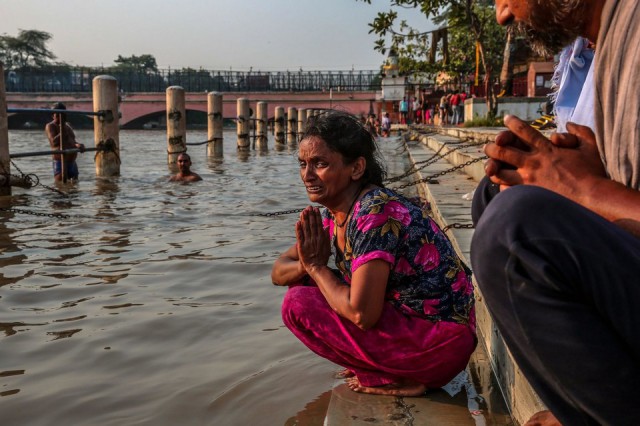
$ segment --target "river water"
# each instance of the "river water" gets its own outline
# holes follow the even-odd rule
[[[161,131],[122,131],[120,135],[122,165],[120,177],[107,180],[95,178],[92,152],[79,155],[80,183],[56,187],[69,195],[65,196],[41,186],[28,190],[13,188],[13,196],[0,200],[0,207],[54,215],[40,216],[18,211],[0,212],[0,424],[5,425],[201,425],[322,425],[334,381],[332,374],[337,367],[308,351],[282,324],[279,305],[286,289],[270,284],[272,261],[294,242],[295,213],[267,218],[256,214],[300,208],[309,203],[299,178],[295,149],[275,150],[271,138],[269,152],[237,153],[234,132],[225,132],[224,158],[207,160],[205,146],[189,146],[194,168],[205,180],[193,184],[167,183],[166,134]],[[9,136],[11,153],[48,149],[43,131],[11,131]],[[54,186],[49,156],[15,159],[23,173],[36,173],[45,185]],[[401,173],[407,159],[393,154],[399,142],[389,138],[381,144],[389,161],[390,176]],[[188,132],[188,142],[206,141],[206,131]],[[79,140],[92,147],[93,132],[77,131]]]

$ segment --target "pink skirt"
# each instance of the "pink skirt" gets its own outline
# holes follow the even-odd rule
[[[317,287],[293,286],[286,292],[282,307],[283,322],[301,342],[318,355],[353,371],[363,386],[380,386],[408,379],[424,384],[429,388],[438,388],[446,384],[465,368],[476,345],[475,335],[472,326],[443,321],[435,323],[418,317],[407,316],[387,302],[376,326],[366,331],[359,328],[333,311]]]

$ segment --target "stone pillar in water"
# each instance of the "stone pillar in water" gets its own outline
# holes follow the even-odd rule
[[[223,95],[217,92],[211,92],[207,94],[208,116],[208,133],[207,140],[209,141],[207,144],[207,155],[210,157],[223,157]]]
[[[250,137],[249,133],[250,125],[250,119],[249,100],[246,98],[237,98],[237,144],[238,150],[247,151],[250,149]]]
[[[168,164],[172,165],[177,163],[177,159],[180,153],[186,152],[186,121],[185,98],[185,92],[183,88],[179,86],[169,86],[166,90],[167,151],[168,153]]]
[[[275,143],[278,145],[283,145],[285,142],[285,136],[284,129],[285,125],[284,118],[284,108],[280,106],[275,108],[274,117],[274,131]]]
[[[98,116],[94,116],[94,141],[96,148],[102,148],[106,151],[97,151],[95,158],[96,175],[100,177],[108,177],[120,175],[119,126],[118,95],[117,81],[114,77],[106,75],[95,76],[92,82],[93,100],[93,108],[94,112],[102,112],[106,115]]]
[[[307,116],[309,110],[301,109],[299,110],[298,119],[298,139],[300,139],[301,138],[306,124]]]
[[[296,134],[297,136],[296,126],[298,118],[298,110],[294,107],[288,107],[287,130],[287,143],[290,145],[295,145],[297,140]]]
[[[267,127],[268,123],[268,106],[267,102],[257,102],[256,108],[257,112],[256,141],[256,149],[260,151],[266,151],[268,148],[268,131]]]
[[[2,63],[0,63],[0,172],[3,176],[5,180],[1,186],[0,187],[0,196],[11,195],[11,186],[6,180],[9,179],[10,169],[10,156],[9,151],[8,128],[7,108],[6,97],[6,92],[4,76],[4,69]]]

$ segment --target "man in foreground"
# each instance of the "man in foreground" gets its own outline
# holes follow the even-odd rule
[[[476,276],[488,306],[516,361],[531,384],[551,411],[534,416],[528,424],[637,424],[635,392],[640,375],[640,313],[636,305],[640,297],[640,75],[640,56],[634,52],[640,41],[640,7],[637,0],[496,0],[497,21],[503,25],[514,24],[524,31],[536,48],[544,47],[555,52],[580,35],[596,43],[594,115],[596,134],[586,127],[568,123],[567,134],[555,134],[548,139],[514,116],[505,116],[505,125],[509,128],[484,148],[489,159],[485,167],[487,175],[476,192],[473,213],[477,228],[472,241],[471,256]]]
[[[191,182],[200,181],[203,179],[198,174],[190,170],[192,163],[190,157],[187,153],[182,153],[178,156],[177,163],[179,171],[177,174],[170,177],[170,181],[183,182]]]
[[[45,126],[45,132],[49,141],[51,149],[57,151],[63,149],[65,150],[77,148],[83,153],[86,147],[82,144],[76,142],[75,134],[72,128],[66,121],[66,114],[62,113],[53,113],[53,120]],[[78,166],[76,162],[77,156],[77,152],[65,154],[52,154],[53,165],[54,181],[63,182],[67,180],[77,180],[79,176]],[[66,110],[66,106],[60,102],[56,102],[51,109],[60,110]]]

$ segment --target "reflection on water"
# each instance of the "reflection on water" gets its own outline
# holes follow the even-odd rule
[[[233,132],[225,134],[224,158],[206,158],[206,146],[189,147],[194,169],[205,180],[191,184],[169,183],[165,133],[156,131],[122,131],[121,136],[121,177],[96,179],[92,154],[79,155],[80,183],[55,186],[67,196],[40,186],[30,190],[14,189],[14,196],[0,200],[0,206],[41,214],[37,216],[15,211],[0,211],[0,417],[3,425],[44,424],[80,424],[103,425],[140,424],[167,425],[181,424],[322,425],[331,394],[335,366],[309,352],[282,324],[279,307],[285,290],[270,284],[272,260],[295,241],[293,227],[297,215],[263,217],[256,214],[306,207],[308,200],[299,179],[295,148],[283,147],[265,152],[237,152]],[[47,146],[43,132],[10,132],[10,152],[33,151]],[[54,186],[48,157],[32,157],[15,161],[24,173],[36,173],[45,184]],[[404,172],[403,157],[394,155],[395,140],[388,143],[391,176]],[[80,141],[92,145],[92,132],[78,131]],[[206,140],[206,132],[192,132],[189,140]]]
[[[14,196],[0,201],[0,205],[43,215],[39,216],[9,211],[0,213],[0,416],[3,424],[221,424],[282,424],[331,387],[331,365],[307,352],[282,325],[279,309],[284,290],[270,285],[270,267],[276,256],[293,242],[294,215],[261,218],[257,213],[300,208],[309,202],[298,180],[294,150],[237,153],[233,134],[226,135],[224,158],[206,159],[206,146],[189,147],[195,169],[205,180],[189,185],[169,183],[164,132],[122,131],[121,177],[96,179],[91,153],[79,156],[80,183],[54,186],[48,157],[21,158],[15,162],[25,173],[36,173],[45,184],[64,192],[65,196],[40,186],[30,190],[14,189]],[[47,146],[43,132],[10,132],[11,152],[33,151]],[[91,144],[92,132],[78,131],[81,141]],[[193,135],[194,140],[205,140],[204,132]],[[305,384],[296,383],[303,374],[307,379]]]

